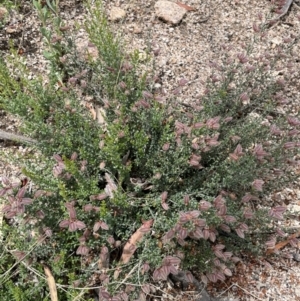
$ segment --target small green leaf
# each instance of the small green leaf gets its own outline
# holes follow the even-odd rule
[[[43,54],[45,58],[50,60],[54,58],[55,56],[56,55],[51,52],[47,51],[43,51]]]

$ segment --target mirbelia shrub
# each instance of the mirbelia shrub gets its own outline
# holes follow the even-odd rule
[[[2,176],[1,196],[5,199],[3,237],[0,284],[5,291],[10,292],[12,283],[17,283],[29,299],[49,300],[45,274],[53,277],[61,300],[94,300],[92,292],[97,291],[98,300],[143,300],[160,292],[157,282],[184,271],[187,282],[194,282],[193,272],[200,276],[203,282],[223,280],[232,275],[234,266],[244,252],[255,252],[259,254],[275,246],[277,237],[286,235],[276,222],[285,218],[285,204],[265,197],[291,183],[294,167],[300,165],[296,157],[299,146],[299,116],[281,114],[277,107],[287,101],[284,97],[285,82],[283,78],[274,78],[271,71],[280,63],[285,52],[279,47],[277,55],[255,56],[250,47],[239,53],[225,47],[223,61],[211,63],[212,74],[205,85],[206,89],[202,97],[185,106],[175,101],[175,94],[165,98],[152,92],[150,74],[142,74],[138,53],[125,53],[121,42],[110,30],[99,2],[94,8],[87,6],[88,21],[85,28],[90,37],[90,44],[98,50],[98,57],[92,60],[80,55],[72,37],[60,19],[57,6],[51,2],[52,16],[48,10],[36,3],[36,7],[44,19],[41,32],[48,44],[47,56],[51,70],[48,84],[44,84],[42,79],[28,80],[25,72],[19,83],[13,75],[9,78],[8,90],[1,91],[0,100],[6,110],[23,119],[24,131],[38,142],[34,146],[38,156],[27,160],[23,172],[31,184],[19,185]],[[188,80],[181,78],[178,82],[179,87],[187,86]],[[0,78],[9,72],[2,62]],[[19,69],[24,65],[15,58],[14,66]],[[256,24],[255,31],[258,36],[263,32]],[[56,294],[50,289],[51,299]],[[53,39],[53,31],[58,38]]]

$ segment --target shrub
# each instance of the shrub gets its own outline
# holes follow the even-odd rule
[[[35,3],[43,22],[42,33],[49,49],[45,54],[50,64],[49,82],[45,85],[42,79],[27,80],[25,66],[14,56],[10,62],[17,70],[9,77],[9,70],[1,63],[0,76],[8,83],[1,88],[0,100],[3,107],[23,120],[23,131],[38,141],[34,146],[38,156],[28,161],[22,172],[32,181],[32,189],[28,185],[18,186],[3,177],[1,194],[7,201],[3,209],[6,219],[3,229],[5,261],[1,260],[2,288],[9,291],[11,281],[20,284],[32,299],[48,300],[43,273],[45,266],[50,267],[60,293],[60,299],[71,300],[84,296],[77,286],[86,288],[85,298],[92,298],[89,288],[97,286],[99,296],[121,300],[145,299],[146,295],[155,293],[155,281],[164,280],[171,274],[177,274],[179,270],[195,270],[202,275],[202,281],[223,280],[232,274],[232,268],[242,252],[262,252],[267,247],[274,247],[276,239],[261,233],[273,233],[278,226],[276,220],[284,219],[285,205],[266,197],[272,192],[286,186],[293,176],[292,169],[298,163],[295,158],[299,144],[299,119],[295,116],[281,114],[277,107],[284,102],[284,81],[273,77],[271,71],[281,59],[283,51],[278,48],[278,55],[257,57],[248,49],[242,54],[224,56],[223,61],[212,63],[213,72],[206,84],[206,90],[202,97],[185,106],[175,101],[175,96],[163,99],[152,91],[148,74],[141,74],[138,54],[124,52],[120,42],[110,30],[99,3],[95,9],[87,5],[89,20],[85,25],[92,45],[98,48],[99,57],[94,60],[80,56],[71,34],[66,31],[53,2],[51,8],[56,13],[52,17],[48,10]],[[92,99],[89,104],[92,114],[98,109],[101,121],[94,120],[82,100]],[[182,78],[178,83],[179,89],[188,82]],[[27,282],[28,276],[38,281]]]

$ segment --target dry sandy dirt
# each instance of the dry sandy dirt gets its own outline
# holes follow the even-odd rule
[[[270,13],[273,6],[272,1],[265,0],[181,0],[187,5],[195,9],[188,12],[178,25],[173,26],[157,18],[154,7],[156,1],[150,0],[122,0],[103,1],[105,11],[109,17],[112,7],[119,7],[125,11],[126,16],[117,22],[110,21],[114,31],[122,35],[128,50],[139,49],[141,56],[149,46],[159,50],[156,65],[157,70],[161,78],[161,91],[168,93],[176,88],[179,79],[184,78],[188,80],[188,84],[184,88],[180,97],[181,101],[189,103],[199,96],[203,88],[202,82],[210,73],[210,62],[218,60],[223,51],[222,45],[232,46],[232,53],[243,53],[243,45],[248,45],[253,39],[253,23],[260,24],[259,15],[264,21]],[[295,259],[253,258],[245,258],[245,263],[236,265],[235,275],[224,282],[208,285],[207,290],[213,296],[217,296],[231,300],[266,300],[271,301],[300,300],[300,271],[299,264]],[[42,55],[42,39],[39,33],[39,22],[30,2],[24,0],[20,7],[20,11],[11,11],[9,19],[0,30],[0,51],[8,52],[8,38],[13,39],[15,45],[26,59],[32,71],[32,75],[43,72],[45,68],[45,60]],[[272,53],[276,46],[284,42],[284,38],[300,36],[300,10],[295,0],[288,13],[272,26],[266,30],[264,39],[258,42],[254,49],[257,54]],[[8,141],[0,140],[0,174],[13,178],[21,178],[20,169],[12,162],[11,157],[16,158],[29,149]],[[290,88],[287,96],[291,103],[290,107],[295,113],[299,111],[300,97],[300,56],[299,41],[292,48],[295,73],[289,78]],[[81,1],[73,1],[61,0],[60,5],[61,14],[68,25],[74,26],[76,22],[82,23],[84,19],[84,10]],[[17,119],[0,112],[0,129],[12,132],[18,132],[19,123]],[[293,209],[300,205],[300,186],[281,192],[280,197],[289,199]],[[175,300],[198,300],[193,292],[178,292]],[[299,227],[297,220],[289,221],[288,227]],[[287,70],[283,60],[283,72]]]

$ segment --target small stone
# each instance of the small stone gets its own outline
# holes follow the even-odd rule
[[[110,12],[110,20],[114,22],[119,21],[125,17],[126,15],[126,14],[125,10],[122,9],[118,7],[112,7],[111,11]]]
[[[295,294],[298,298],[300,295],[300,288],[297,288],[296,286],[295,290]]]
[[[147,60],[148,56],[146,52],[141,50],[140,50],[138,55],[139,57],[139,61],[141,62],[145,62]]]
[[[300,254],[297,252],[293,254],[293,259],[298,262],[300,262]],[[300,294],[300,291],[299,292]]]
[[[5,32],[6,30],[6,33],[10,34],[20,32],[21,30],[22,29],[18,26],[14,25],[9,25],[11,26],[6,27]]]
[[[143,32],[141,31],[143,31],[141,27],[135,23],[133,23],[129,25],[127,29],[128,29],[128,31],[133,33],[135,34],[139,34]]]
[[[163,20],[168,23],[175,25],[179,23],[185,15],[187,11],[184,8],[173,2],[167,1],[157,1],[154,7],[155,7],[155,12],[157,17]]]
[[[300,206],[298,205],[292,205],[288,206],[290,212],[295,213],[299,213],[300,211]]]
[[[135,34],[139,34],[142,33],[142,29],[140,27],[136,26],[135,26],[133,30],[134,35]]]

